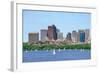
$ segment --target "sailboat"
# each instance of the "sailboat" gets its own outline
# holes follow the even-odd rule
[[[36,48],[35,51],[38,51]]]
[[[60,52],[61,51],[59,47],[58,51]]]
[[[65,47],[64,50],[65,52]]]
[[[83,50],[85,49],[81,49],[81,52],[85,51]]]
[[[56,53],[54,48],[53,53],[54,56]]]
[[[48,48],[46,51],[48,52]]]

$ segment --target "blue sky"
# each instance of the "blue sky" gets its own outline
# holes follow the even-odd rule
[[[28,33],[31,32],[39,32],[40,34],[40,30],[43,29],[47,29],[49,25],[53,25],[54,24],[59,30],[60,28],[61,33],[62,31],[64,35],[64,38],[68,32],[72,32],[74,30],[78,31],[78,29],[90,29],[91,23],[91,14],[87,13],[80,13],[64,12],[58,12],[42,11],[37,11],[27,10],[23,10],[23,17],[22,15],[23,19],[23,41],[26,42],[28,41]]]

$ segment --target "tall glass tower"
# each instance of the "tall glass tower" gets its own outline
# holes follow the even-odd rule
[[[79,38],[80,42],[85,42],[85,31],[83,30],[79,30]]]

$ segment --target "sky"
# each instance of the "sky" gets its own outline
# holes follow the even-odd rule
[[[23,10],[22,14],[23,24],[23,41],[26,42],[28,41],[28,33],[31,32],[39,32],[39,38],[40,36],[40,30],[43,29],[48,29],[48,26],[50,26],[54,24],[56,27],[57,28],[61,31],[59,32],[63,32],[65,38],[68,32],[72,32],[74,30],[78,31],[80,29],[90,29],[91,23],[91,14],[89,13],[84,13],[80,12],[82,13],[74,12],[62,12],[46,11],[38,11],[32,10],[34,11],[30,10]]]

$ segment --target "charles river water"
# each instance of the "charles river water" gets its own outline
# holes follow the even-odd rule
[[[74,60],[84,60],[91,59],[91,50],[82,50],[84,49],[76,50],[78,49],[74,50],[68,49],[70,50],[40,50],[36,51],[38,50],[32,51],[23,51],[23,62],[40,62],[53,61],[61,61]]]

